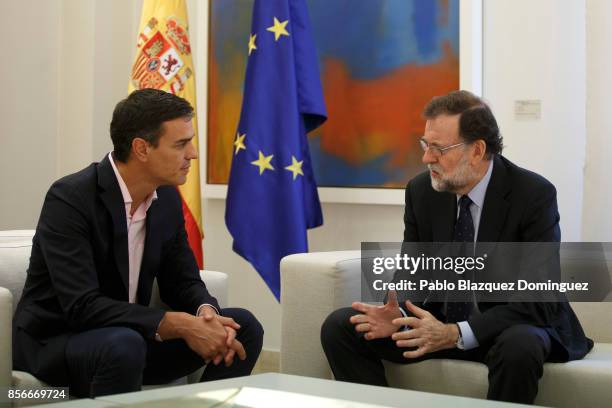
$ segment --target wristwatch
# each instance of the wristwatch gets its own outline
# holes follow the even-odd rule
[[[459,330],[459,335],[457,340],[455,344],[456,348],[460,350],[465,350],[465,347],[462,336],[460,327],[457,323],[458,332]]]

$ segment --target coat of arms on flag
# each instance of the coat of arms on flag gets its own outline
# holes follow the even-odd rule
[[[175,94],[183,88],[185,82],[192,74],[191,68],[187,67],[181,55],[190,55],[191,51],[189,40],[184,27],[175,17],[168,17],[162,24],[162,28],[156,18],[151,18],[139,36],[138,45],[139,51],[132,69],[132,84],[136,89],[151,88],[159,89],[164,88]]]
[[[197,114],[196,99],[196,85],[189,38],[187,7],[184,0],[144,0],[137,43],[137,50],[128,87],[128,93],[136,89],[153,88],[172,93],[187,100]],[[200,185],[199,160],[194,159],[186,183],[178,187],[182,199],[186,230],[189,243],[199,267],[203,270],[202,238],[203,240]],[[193,116],[193,124],[196,133],[192,143],[198,150],[197,123],[197,116]]]

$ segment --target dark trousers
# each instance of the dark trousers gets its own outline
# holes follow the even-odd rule
[[[407,359],[401,354],[408,349],[397,347],[394,341],[389,338],[368,341],[364,339],[362,334],[356,332],[354,326],[349,320],[351,316],[360,313],[350,308],[342,308],[330,314],[323,324],[321,331],[322,345],[336,380],[383,386],[387,386],[382,359],[401,364],[408,364],[434,358],[448,358],[481,362],[487,365],[489,370],[489,386],[487,399],[525,403],[533,403],[538,391],[538,382],[543,373],[543,365],[551,351],[551,340],[546,330],[527,325],[515,325],[502,332],[492,344],[480,346],[471,350],[450,349],[431,353],[417,359]]]
[[[190,374],[205,365],[204,360],[187,346],[184,340],[178,339],[161,342],[146,340],[136,331],[123,327],[110,327],[91,330],[72,336],[68,342],[65,350],[70,382],[70,393],[80,397],[92,397],[140,390],[142,385],[159,384],[167,383]],[[209,381],[249,375],[254,367],[262,347],[263,337],[263,327],[248,310],[237,308],[228,308],[221,311],[224,316],[232,317],[242,327],[237,333],[237,338],[243,345],[247,354],[246,360],[241,361],[236,354],[232,365],[227,368],[223,362],[216,366],[212,364],[207,365],[200,381]]]

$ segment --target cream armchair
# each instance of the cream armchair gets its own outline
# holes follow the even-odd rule
[[[339,251],[290,255],[281,261],[281,350],[280,365],[282,373],[324,378],[331,378],[331,373],[320,343],[320,328],[327,315],[337,308],[350,306],[351,302],[360,298],[360,251]],[[602,303],[576,303],[572,305],[588,336],[596,342],[593,350],[582,360],[565,363],[547,363],[535,404],[558,407],[597,407],[610,406],[612,399],[612,302]],[[393,387],[478,398],[486,398],[488,381],[486,365],[474,362],[442,359],[436,359],[409,365],[404,365],[385,362],[385,368],[389,383]]]
[[[0,387],[31,388],[39,388],[46,385],[29,373],[12,370],[12,316],[24,285],[32,244],[33,230],[14,230],[12,231],[0,231]],[[201,276],[210,292],[216,297],[222,308],[227,306],[228,293],[227,274],[219,272],[205,270],[200,272]],[[156,284],[152,293],[151,306],[164,307],[159,298],[159,292]],[[189,377],[189,382],[197,381],[199,377],[197,372]]]

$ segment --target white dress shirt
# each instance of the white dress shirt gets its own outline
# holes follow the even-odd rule
[[[492,174],[493,164],[493,160],[491,160],[489,166],[485,175],[471,191],[467,195],[472,202],[469,207],[474,225],[474,242],[477,241],[478,232],[482,210],[487,189]],[[480,346],[468,322],[467,321],[457,322],[460,329],[465,351]],[[457,194],[457,206],[461,196]],[[459,211],[457,211],[457,218],[459,215]]]

